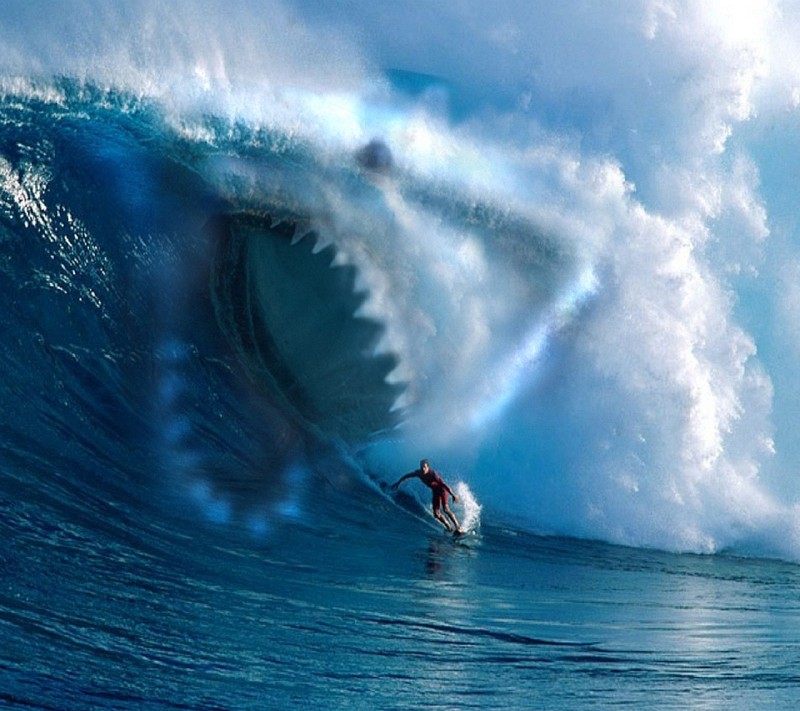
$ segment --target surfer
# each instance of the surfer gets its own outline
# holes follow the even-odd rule
[[[431,468],[427,459],[421,459],[419,468],[402,476],[399,480],[392,485],[392,489],[396,490],[405,480],[417,477],[432,490],[432,507],[434,517],[442,523],[448,531],[453,531],[457,533],[461,533],[460,525],[457,519],[450,509],[448,503],[448,493],[453,499],[454,503],[458,503],[458,497],[439,475],[436,471]]]

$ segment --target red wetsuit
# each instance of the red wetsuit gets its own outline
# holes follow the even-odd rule
[[[422,470],[417,470],[417,475],[423,483],[427,485],[432,491],[432,505],[434,513],[439,512],[442,507],[446,508],[448,499],[448,491],[442,479],[435,470],[429,469],[426,475]]]

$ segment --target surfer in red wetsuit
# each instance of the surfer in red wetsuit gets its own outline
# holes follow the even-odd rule
[[[424,459],[420,463],[420,468],[404,475],[397,482],[392,485],[392,489],[397,489],[401,483],[410,478],[418,478],[432,490],[432,506],[434,516],[450,531],[461,532],[459,523],[455,516],[450,509],[448,503],[448,493],[453,499],[454,503],[458,503],[458,498],[437,472],[430,468],[428,460]]]

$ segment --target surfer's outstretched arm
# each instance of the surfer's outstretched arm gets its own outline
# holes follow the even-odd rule
[[[402,483],[408,479],[418,476],[416,471],[410,472],[404,475],[396,482],[390,487],[394,490],[398,488]]]

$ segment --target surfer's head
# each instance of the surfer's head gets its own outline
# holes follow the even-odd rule
[[[429,461],[426,459],[422,459],[420,462],[420,468],[422,471],[426,471],[430,468]]]

